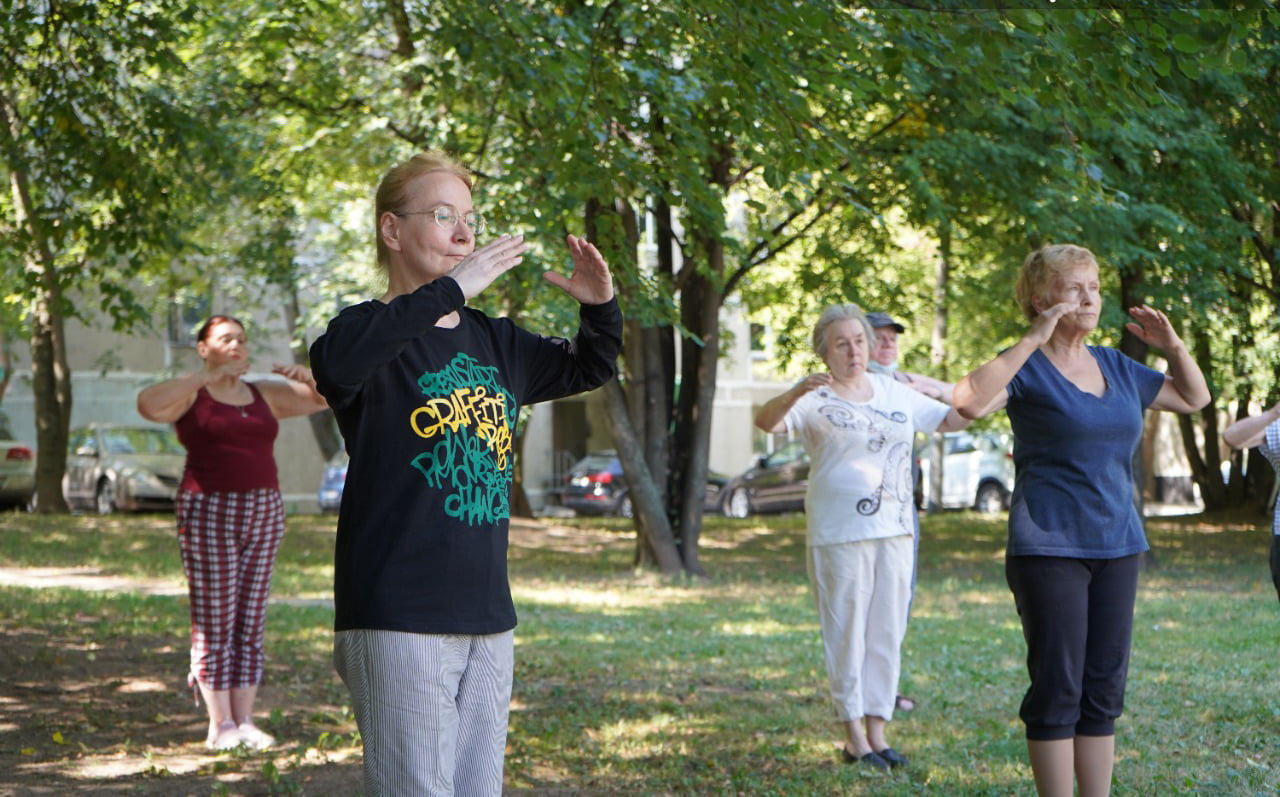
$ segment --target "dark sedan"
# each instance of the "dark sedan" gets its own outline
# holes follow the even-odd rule
[[[614,451],[606,450],[591,453],[574,464],[564,479],[559,491],[559,503],[581,515],[613,515],[623,517],[633,517],[633,507],[620,462]],[[704,512],[718,512],[721,504],[720,494],[726,479],[723,475],[709,472],[705,489]]]
[[[729,517],[746,517],[753,514],[795,511],[803,511],[808,482],[810,462],[802,444],[793,440],[770,454],[761,456],[752,467],[729,481],[721,491],[721,511]]]

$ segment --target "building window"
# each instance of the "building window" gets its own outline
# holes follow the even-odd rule
[[[170,301],[168,310],[167,329],[167,337],[170,345],[179,346],[194,346],[196,332],[208,317],[211,304],[207,296],[175,296]]]
[[[753,322],[750,325],[750,344],[752,360],[757,361],[767,360],[769,356],[767,327],[763,324]]]

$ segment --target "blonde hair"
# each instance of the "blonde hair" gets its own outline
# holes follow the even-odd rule
[[[378,264],[384,269],[388,268],[390,260],[389,251],[382,240],[380,220],[386,212],[394,213],[404,211],[408,197],[407,184],[425,174],[439,171],[455,175],[471,190],[473,180],[472,173],[442,150],[429,150],[420,153],[392,167],[381,179],[375,197],[374,227]]]
[[[1015,286],[1015,298],[1028,320],[1036,318],[1039,312],[1034,305],[1034,300],[1038,298],[1044,302],[1048,301],[1057,278],[1071,269],[1083,265],[1092,265],[1097,269],[1097,261],[1091,251],[1083,247],[1067,244],[1044,246],[1028,255],[1022,265]]]
[[[850,303],[827,306],[822,313],[815,325],[812,335],[812,342],[813,348],[820,358],[824,358],[828,346],[827,337],[827,330],[833,324],[840,321],[853,320],[860,322],[864,328],[869,346],[874,337],[874,331],[865,315],[858,305]]]

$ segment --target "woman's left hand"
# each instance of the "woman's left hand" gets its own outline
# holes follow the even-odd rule
[[[297,364],[273,364],[272,372],[293,381],[299,382],[309,386],[314,386],[315,382],[314,378],[311,372],[307,367]]]
[[[1145,343],[1167,352],[1181,345],[1181,341],[1168,318],[1163,312],[1145,305],[1131,308],[1128,313],[1135,320],[1126,324],[1128,330]]]
[[[563,290],[582,304],[602,304],[613,298],[614,294],[610,272],[604,259],[596,247],[584,238],[568,235],[566,241],[573,260],[573,271],[567,278],[557,272],[544,272],[545,279]]]

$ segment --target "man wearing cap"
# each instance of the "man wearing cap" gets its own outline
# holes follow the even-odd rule
[[[922,375],[898,370],[898,335],[906,330],[886,312],[868,312],[866,316],[874,330],[875,340],[871,354],[872,360],[867,369],[872,372],[889,376],[936,400],[951,405],[954,385]]]
[[[949,405],[953,404],[953,385],[930,377],[898,370],[898,335],[905,331],[904,327],[885,312],[876,311],[865,314],[875,334],[871,355],[871,361],[868,365],[868,371],[888,376],[905,384],[923,394]],[[895,707],[900,711],[910,711],[915,705],[915,699],[898,694]],[[921,475],[913,458],[912,466],[913,478],[918,482]],[[919,527],[917,518],[915,531],[917,560],[918,556]],[[913,563],[912,582],[912,596],[914,592],[916,577],[916,563]]]

